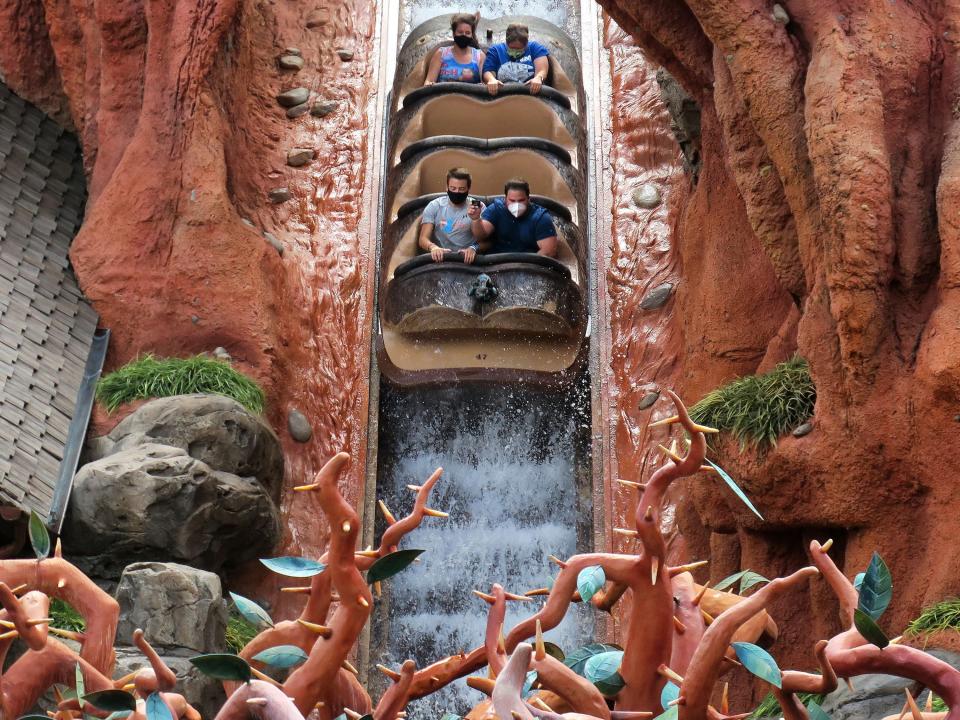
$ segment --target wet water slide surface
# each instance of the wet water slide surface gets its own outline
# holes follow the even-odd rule
[[[549,585],[555,569],[547,556],[565,557],[593,548],[592,410],[587,317],[592,281],[589,275],[586,124],[579,49],[580,19],[578,3],[481,2],[480,45],[501,41],[508,22],[528,23],[531,38],[547,44],[552,53],[551,91],[535,98],[522,91],[495,99],[470,87],[420,91],[430,54],[449,39],[449,6],[413,0],[399,7],[396,70],[390,107],[379,264],[377,365],[380,373],[374,486],[367,489],[396,512],[406,512],[414,500],[406,485],[420,483],[439,465],[445,470],[430,505],[450,513],[449,519],[431,519],[406,539],[402,547],[426,549],[420,561],[386,583],[371,632],[368,663],[394,666],[411,656],[419,667],[482,642],[488,606],[470,592],[497,583],[516,593]],[[420,213],[428,200],[445,191],[445,171],[461,164],[474,173],[473,193],[492,199],[511,175],[527,175],[533,193],[556,217],[562,248],[554,266],[535,267],[519,258],[473,270],[453,263],[418,265],[416,241]],[[409,717],[416,720],[466,713],[485,697],[460,681],[409,706]],[[595,637],[591,614],[578,607],[547,638],[569,651]],[[502,288],[500,303],[481,306],[461,298],[479,270],[489,273]],[[536,610],[543,600],[508,607],[507,627]],[[384,531],[383,518],[377,517],[376,535]]]

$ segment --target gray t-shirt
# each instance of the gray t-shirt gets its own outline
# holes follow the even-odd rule
[[[460,207],[452,205],[448,197],[444,195],[431,201],[425,208],[420,223],[430,223],[434,224],[432,241],[445,249],[454,250],[460,250],[474,243],[474,239],[471,228],[472,222],[467,213],[470,206],[470,198]],[[485,209],[481,202],[481,210]]]

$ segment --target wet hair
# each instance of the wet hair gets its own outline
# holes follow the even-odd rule
[[[519,177],[515,177],[507,180],[504,186],[504,197],[512,189],[523,190],[528,197],[530,193],[529,183],[523,178]]]
[[[526,44],[528,42],[529,32],[527,25],[511,23],[507,27],[505,35],[505,40],[507,44],[518,41],[522,42]]]
[[[455,179],[462,180],[467,182],[468,190],[472,184],[472,177],[467,169],[460,167],[454,167],[449,170],[446,177],[447,183],[451,179]]]

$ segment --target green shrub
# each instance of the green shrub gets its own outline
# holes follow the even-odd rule
[[[77,632],[83,632],[85,629],[85,622],[82,616],[70,605],[64,601],[58,598],[53,598],[50,603],[49,612],[49,616],[52,620],[51,627]]]
[[[693,406],[690,411],[691,417],[698,423],[733,433],[743,449],[750,443],[759,449],[776,445],[779,435],[792,430],[811,417],[817,394],[805,359],[795,357],[789,361],[778,365],[766,374],[742,377],[711,392]]]
[[[908,624],[906,631],[907,635],[918,636],[925,635],[948,629],[960,631],[960,598],[950,598],[923,609],[920,615]]]
[[[264,395],[262,389],[252,380],[231,367],[228,363],[202,356],[186,358],[158,358],[148,355],[131,362],[103,377],[97,386],[97,397],[110,413],[123,404],[140,399],[166,397],[184,394],[199,393],[217,394],[232,398],[251,411],[260,414],[264,409]]]
[[[758,720],[761,718],[780,718],[782,715],[782,710],[780,704],[772,693],[768,693],[765,697],[758,705],[747,720]],[[822,694],[804,693],[798,693],[797,697],[805,707],[810,700],[815,701],[818,705],[821,704],[826,696]]]
[[[237,613],[232,610],[228,619],[226,630],[226,643],[230,651],[238,654],[258,633],[257,628]]]

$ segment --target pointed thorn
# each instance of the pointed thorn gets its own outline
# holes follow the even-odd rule
[[[635,530],[624,528],[614,528],[613,531],[616,534],[627,537],[634,538],[638,537],[639,533]]]
[[[925,703],[924,712],[932,712],[933,696],[932,689],[928,694]]]
[[[124,685],[123,685],[121,689],[127,692],[132,692],[136,687],[135,683],[129,683]]]
[[[423,486],[419,485],[411,484],[407,484],[407,488],[411,490],[411,491],[418,492],[422,489]]]
[[[377,664],[376,667],[377,669],[393,681],[397,681],[401,678],[401,674],[381,664]]]
[[[721,661],[725,661],[735,667],[742,667],[742,663],[736,660],[725,655],[721,657]]]
[[[17,626],[13,622],[5,620],[0,620],[0,627],[3,627],[9,629],[13,629]]]
[[[16,630],[10,630],[10,631],[0,634],[0,640],[4,640],[19,637],[19,632]]]
[[[249,698],[245,701],[249,705],[266,706],[268,702],[266,698],[258,697],[252,697],[254,698]]]
[[[57,587],[59,589],[63,589],[66,585],[66,580],[61,578],[58,582]]]
[[[848,677],[844,678],[849,690],[854,693],[854,686],[852,682],[851,678]]]
[[[558,565],[559,567],[564,568],[566,567],[566,563],[553,555],[548,555],[548,559]]]
[[[711,472],[715,473],[718,471],[713,466],[709,465],[701,465],[699,470],[702,472]]]
[[[903,635],[900,635],[890,640],[889,643],[891,645],[899,644],[902,639],[903,639]]]
[[[310,586],[290,586],[288,587],[281,587],[280,590],[281,592],[290,593],[299,593],[308,594],[312,591]]]
[[[311,484],[296,486],[292,489],[297,492],[302,492],[311,491],[319,487],[319,483],[311,483]]]
[[[62,558],[62,547],[61,538],[58,537],[56,541],[54,552],[54,558]]]
[[[683,677],[671,669],[666,664],[661,663],[657,669],[658,674],[671,680],[679,686],[683,684]]]
[[[670,568],[669,575],[671,578],[685,572],[691,572],[709,564],[708,560],[702,560]]]
[[[496,601],[493,595],[487,594],[477,590],[472,590],[473,594],[487,602],[488,604],[492,604]]]
[[[24,583],[15,587],[10,590],[14,595],[18,596],[22,593],[27,589],[28,585]]]
[[[329,638],[332,634],[332,629],[323,625],[310,622],[303,619],[298,619],[297,622],[312,631],[325,638]]]
[[[342,663],[341,667],[356,676],[359,676],[359,672],[357,668],[351,664],[348,660],[344,659]]]
[[[687,627],[675,616],[673,616],[673,620],[675,628],[679,634],[685,634]]]
[[[376,559],[380,557],[379,551],[373,550],[364,550],[360,551],[355,551],[354,554],[355,555],[368,558],[372,558]]]
[[[378,500],[378,506],[388,525],[392,525],[397,522],[395,516],[391,512],[386,505],[383,500]]]
[[[505,597],[507,601],[527,602],[531,601],[531,598],[525,596],[519,595],[513,593],[505,592]]]
[[[363,596],[359,596],[358,598],[358,602],[361,606],[365,608],[369,608],[370,604],[368,600],[364,597]]]
[[[658,444],[658,448],[672,460],[677,463],[683,462],[683,459],[673,451],[665,447],[661,444]]]
[[[618,479],[617,481],[618,483],[628,487],[635,488],[642,491],[646,489],[646,484],[641,483],[633,481]]]
[[[32,619],[27,621],[27,626],[32,627],[41,625],[48,624],[52,622],[52,618],[48,618]]]
[[[373,582],[373,589],[375,594],[378,598],[382,596],[382,585],[380,581]]]
[[[696,424],[692,425],[693,430],[706,434],[719,434],[720,430],[712,427]]]
[[[729,682],[725,682],[722,694],[721,701],[721,710],[722,714],[727,715],[729,714]]]
[[[273,685],[278,688],[282,689],[282,685],[271,677],[251,666],[251,673],[259,679],[269,683]]]
[[[675,424],[681,421],[678,415],[674,415],[660,420],[653,423],[648,424],[648,428],[653,428]]]
[[[700,607],[700,611],[703,618],[707,625],[713,624],[714,619],[708,612],[701,608]]]
[[[319,710],[320,709],[326,706],[325,702],[321,700],[316,703],[314,707]]]
[[[694,598],[691,605],[698,606],[702,600],[709,586],[704,585]]]
[[[827,553],[831,548],[834,542],[833,538],[829,538],[820,548],[820,553]]]
[[[648,522],[654,520],[654,510],[652,505],[648,505],[645,511],[644,518]]]
[[[556,714],[554,710],[538,696],[534,696],[530,701],[530,703],[540,708],[541,709],[551,713]]]
[[[535,659],[539,661],[543,659],[546,654],[543,635],[541,622],[539,618],[536,620],[535,629],[536,638],[535,645]]]
[[[430,508],[424,508],[424,514],[431,517],[444,518],[449,518],[449,513]]]
[[[906,695],[908,705],[910,706],[910,711],[914,720],[923,720],[923,716],[910,692],[909,688],[903,688]]]
[[[472,688],[488,695],[492,694],[495,683],[491,679],[478,676],[471,676],[467,678],[467,685]]]
[[[342,532],[347,533],[351,532],[351,523],[348,521],[343,521],[342,525],[341,523],[341,528]]]
[[[63,630],[59,628],[49,627],[48,631],[50,634],[79,642],[83,642],[85,638],[84,633],[81,633],[67,630]]]
[[[527,597],[548,596],[550,592],[549,588],[536,588],[538,589],[531,590],[524,593]]]
[[[651,585],[656,585],[658,577],[659,563],[660,562],[658,556],[653,556],[651,559],[650,573],[651,581]]]
[[[497,648],[500,653],[506,655],[505,640],[503,633],[503,629],[502,624],[500,630],[498,637],[498,646]]]
[[[513,719],[514,720],[524,720],[523,716],[517,711],[515,710],[511,710],[511,715]]]
[[[343,713],[347,715],[350,720],[359,720],[362,716],[361,714],[349,708],[343,708]]]

